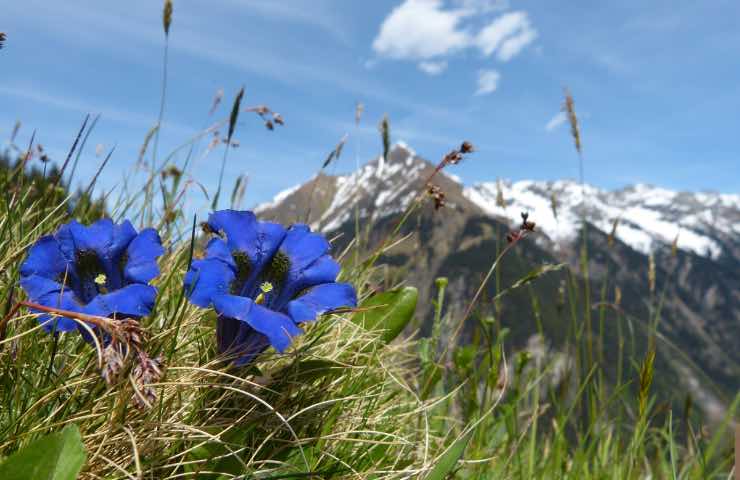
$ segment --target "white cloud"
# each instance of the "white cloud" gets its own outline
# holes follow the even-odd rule
[[[549,120],[545,126],[545,130],[549,132],[554,130],[565,123],[567,119],[565,112],[559,112]]]
[[[526,28],[518,34],[504,41],[504,42],[499,50],[497,55],[499,59],[504,62],[508,61],[518,55],[523,49],[534,41],[537,37],[537,33],[534,29]]]
[[[383,22],[372,46],[375,53],[382,57],[407,60],[422,60],[427,61],[449,56],[464,49],[479,48],[487,57],[495,53],[499,60],[505,62],[515,57],[538,37],[537,31],[531,24],[528,14],[522,11],[504,13],[493,19],[488,25],[476,32],[467,21],[486,17],[490,18],[493,13],[507,8],[508,3],[504,0],[411,0],[404,0],[400,5],[393,9]],[[420,65],[421,71],[427,71]]]
[[[523,49],[537,38],[537,32],[532,26],[526,12],[518,11],[504,14],[500,16],[479,32],[475,40],[476,44],[487,57],[497,51],[498,59],[505,62],[519,54]]]
[[[454,0],[454,4],[463,9],[469,10],[474,14],[488,13],[506,10],[509,6],[509,0]]]
[[[423,61],[418,64],[418,68],[425,73],[431,76],[435,76],[441,74],[447,69],[448,65],[447,61]]]
[[[486,95],[492,93],[497,89],[500,78],[500,74],[495,70],[480,70],[478,77],[478,88],[475,95]]]
[[[467,47],[471,41],[469,34],[460,27],[460,22],[467,13],[462,10],[443,10],[442,0],[405,0],[401,5],[395,8],[383,22],[378,35],[373,42],[373,48],[379,55],[397,59],[428,59],[449,54],[454,51]]]

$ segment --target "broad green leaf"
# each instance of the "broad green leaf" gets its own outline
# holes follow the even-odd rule
[[[0,465],[0,479],[7,480],[75,480],[86,459],[86,452],[78,427],[74,425],[68,425],[60,432],[53,433],[33,442],[4,460]]]
[[[413,287],[406,287],[401,289],[387,291],[374,295],[364,302],[360,307],[363,311],[359,312],[353,317],[353,321],[368,330],[384,330],[380,340],[388,344],[400,334],[413,317],[418,299],[418,290]]]
[[[427,476],[425,480],[444,480],[454,469],[458,461],[462,458],[466,448],[476,429],[472,429],[464,435],[456,439],[443,453],[438,459],[434,466]]]

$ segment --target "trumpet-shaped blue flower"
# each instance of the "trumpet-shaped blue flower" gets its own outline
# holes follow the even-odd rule
[[[20,283],[32,302],[49,307],[106,317],[122,317],[139,318],[150,313],[156,298],[156,289],[147,283],[160,273],[156,261],[164,252],[159,236],[154,229],[144,229],[139,234],[128,220],[116,225],[109,219],[102,219],[87,227],[75,221],[61,226],[55,234],[42,237],[32,246],[20,269],[21,278]],[[40,315],[39,320],[48,331],[72,331],[78,326],[71,318]]]
[[[321,315],[339,308],[356,306],[356,293],[350,284],[335,282],[340,268],[328,253],[331,246],[322,235],[311,232],[308,226],[299,223],[287,229],[276,223],[258,221],[252,212],[246,211],[223,210],[212,213],[207,223],[208,229],[217,235],[207,243],[205,258],[193,262],[184,280],[187,295],[193,304],[203,307],[213,307],[218,314],[217,327],[218,350],[237,356],[236,364],[246,364],[270,345],[280,352],[286,351],[293,337],[302,333],[300,324],[314,321]]]

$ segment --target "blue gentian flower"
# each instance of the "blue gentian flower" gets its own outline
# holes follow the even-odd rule
[[[32,302],[49,307],[112,318],[118,317],[139,318],[150,313],[155,301],[157,290],[147,283],[160,273],[156,259],[164,253],[160,238],[154,229],[144,229],[139,234],[128,220],[116,225],[109,219],[102,219],[87,227],[75,221],[61,226],[55,234],[42,237],[32,246],[20,269],[22,287]],[[39,320],[48,331],[71,331],[77,327],[77,322],[69,318],[40,315]]]
[[[218,314],[217,327],[217,340],[219,352],[235,355],[237,364],[246,364],[270,345],[280,352],[285,352],[294,337],[302,333],[300,324],[314,321],[321,315],[339,308],[356,306],[356,292],[350,284],[335,282],[340,268],[328,253],[330,246],[324,236],[311,232],[307,225],[296,224],[287,229],[276,223],[258,221],[251,211],[224,210],[211,213],[206,228],[217,235],[207,243],[205,258],[193,262],[184,282],[187,295],[192,303],[204,308],[212,306]]]

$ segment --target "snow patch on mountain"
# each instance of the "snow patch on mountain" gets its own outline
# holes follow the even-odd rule
[[[277,207],[284,201],[303,186],[303,184],[299,184],[284,190],[278,193],[272,200],[272,201],[261,204],[254,209],[255,213],[259,214],[264,211]],[[309,181],[309,182],[313,180],[316,176],[314,175]]]
[[[732,234],[740,229],[740,222],[719,222],[729,210],[734,212],[735,219],[740,211],[740,195],[676,192],[662,188],[639,184],[621,190],[607,191],[570,181],[543,182],[527,181],[502,181],[482,183],[465,189],[465,196],[489,214],[519,221],[520,212],[528,212],[541,231],[557,242],[571,242],[576,238],[583,215],[600,230],[609,233],[617,220],[615,236],[634,249],[647,254],[660,245],[670,245],[676,238],[678,248],[712,258],[720,256],[723,249],[716,239],[716,232]]]
[[[577,238],[583,216],[597,228],[607,234],[611,232],[616,221],[615,237],[640,252],[647,254],[662,246],[671,245],[675,240],[679,249],[715,259],[722,255],[725,241],[733,242],[740,232],[740,195],[705,192],[680,192],[644,184],[638,184],[618,190],[609,191],[567,180],[553,181],[507,181],[487,182],[464,188],[463,195],[486,214],[505,218],[516,224],[521,220],[520,212],[528,212],[531,220],[537,223],[538,229],[555,242],[556,248]],[[380,156],[348,175],[333,177],[335,192],[330,204],[313,223],[313,227],[328,231],[337,229],[353,218],[357,211],[365,221],[375,221],[404,211],[417,196],[419,185],[427,181],[421,176],[430,174],[431,166],[403,141],[391,146],[387,158]],[[297,186],[281,192],[269,203],[256,208],[257,213],[275,208],[301,187]],[[437,174],[462,185],[462,179],[443,169]]]

